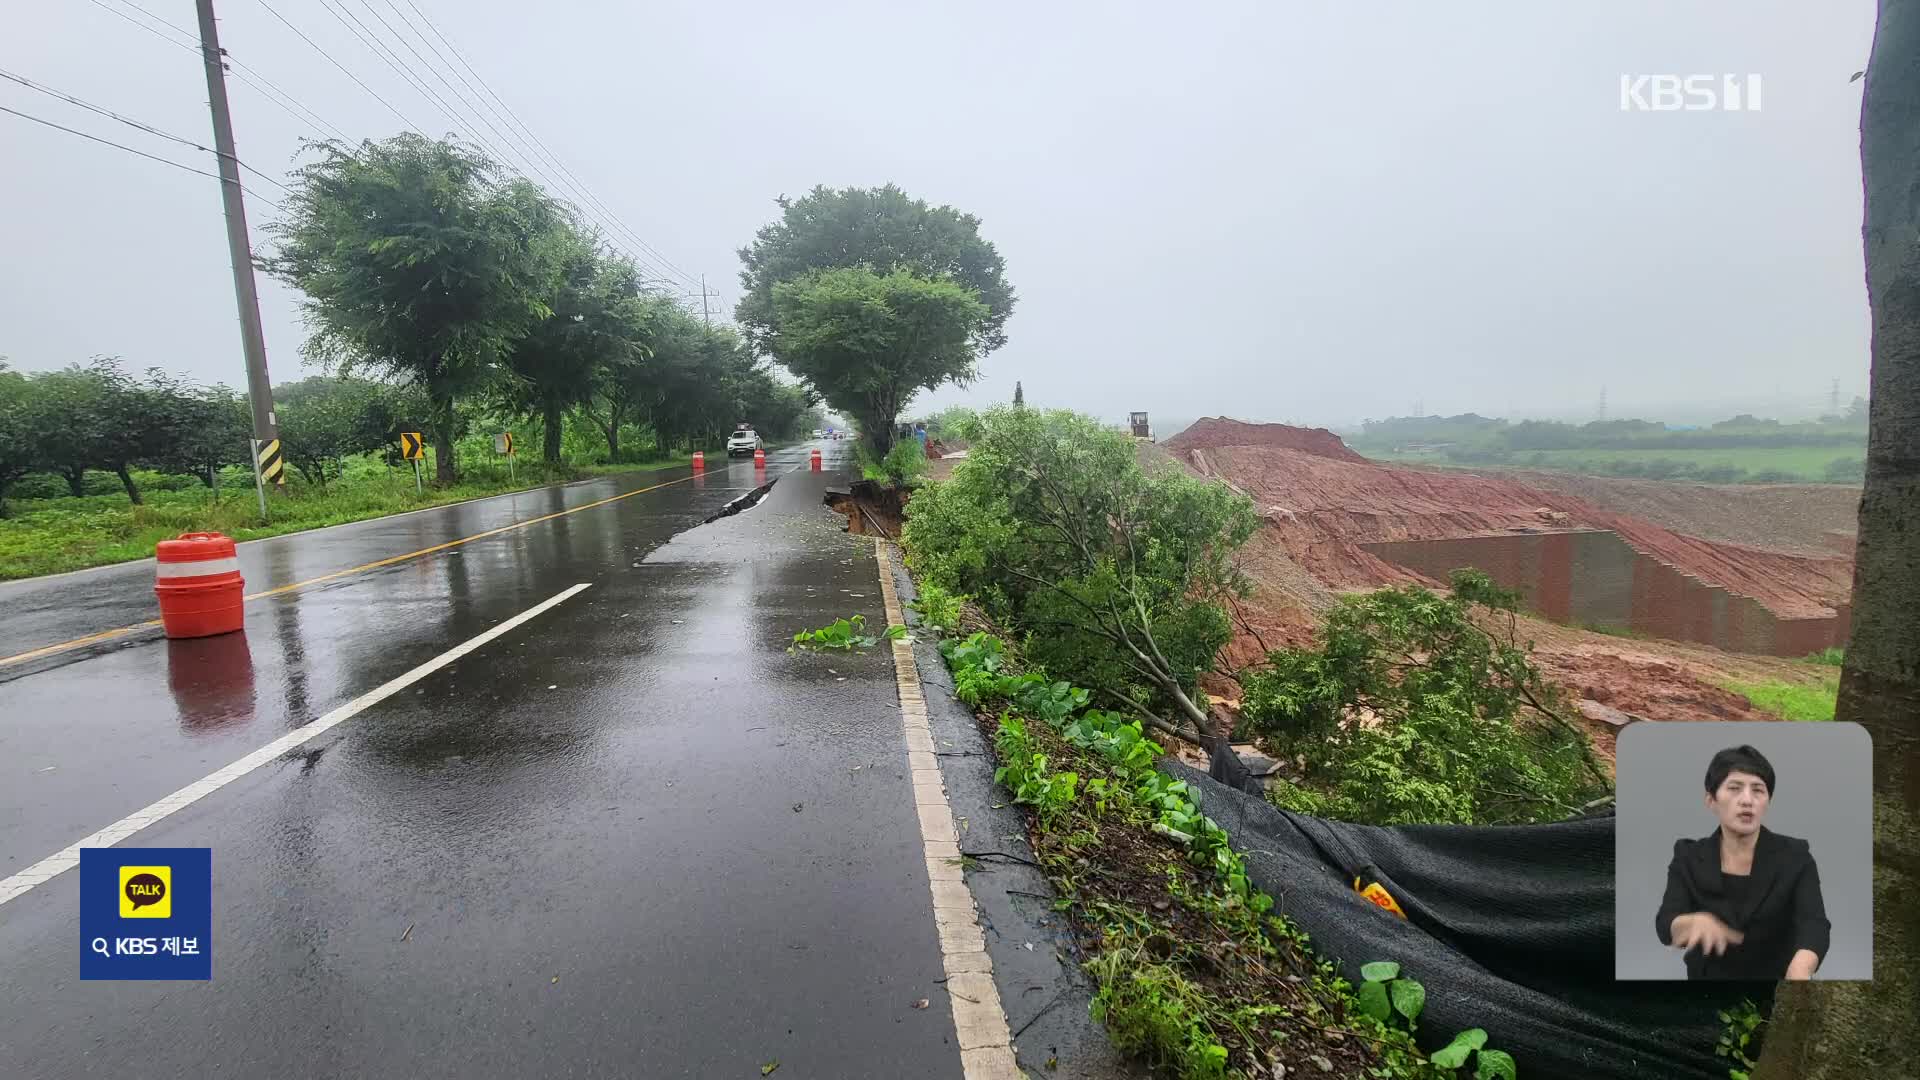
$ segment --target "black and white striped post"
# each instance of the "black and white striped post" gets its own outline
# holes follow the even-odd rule
[[[255,468],[256,488],[261,516],[264,522],[267,516],[266,483],[285,487],[284,460],[280,441],[277,437],[264,441],[258,439],[250,440]]]

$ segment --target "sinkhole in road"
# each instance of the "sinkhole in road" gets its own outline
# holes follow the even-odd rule
[[[848,519],[846,530],[849,534],[895,538],[899,536],[906,506],[910,493],[907,489],[884,486],[870,480],[861,480],[854,483],[849,490],[828,490],[823,499],[825,504]]]

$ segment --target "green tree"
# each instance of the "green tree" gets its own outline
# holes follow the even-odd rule
[[[1276,791],[1275,802],[1311,814],[1386,825],[1440,823],[1505,824],[1565,819],[1610,786],[1584,732],[1563,716],[1558,696],[1531,661],[1529,645],[1516,639],[1517,595],[1495,587],[1483,572],[1457,571],[1450,597],[1410,585],[1341,598],[1325,620],[1317,647],[1277,649],[1264,667],[1243,676],[1243,714],[1253,733],[1298,770]]]
[[[4,362],[0,362],[0,517],[8,516],[7,495],[17,481],[39,468],[42,464],[40,419],[41,412],[37,398],[38,389],[28,377],[8,369]]]
[[[876,458],[884,455],[893,446],[895,419],[914,393],[950,382],[968,383],[974,375],[981,328],[990,311],[969,288],[949,280],[931,280],[899,268],[883,275],[863,267],[809,272],[774,286],[774,332],[769,340],[773,354],[795,374],[807,380],[831,406],[855,420]]]
[[[64,476],[73,495],[82,495],[84,474],[90,468],[114,472],[134,506],[142,503],[141,493],[130,475],[134,465],[166,459],[175,453],[180,432],[176,419],[164,405],[164,390],[141,386],[126,373],[117,357],[98,357],[86,364],[35,376],[38,406],[42,410],[41,453],[47,465]]]
[[[633,335],[634,347],[613,352],[596,370],[591,395],[577,406],[578,413],[599,428],[608,443],[609,461],[623,461],[622,432],[628,423],[643,420],[652,424],[656,407],[664,406],[669,368],[693,362],[689,359],[697,350],[695,325],[689,315],[666,297],[638,292],[632,301],[628,331]],[[670,440],[656,426],[653,431],[657,449],[666,449]]]
[[[947,278],[971,290],[989,310],[977,329],[976,351],[983,356],[1005,344],[1005,324],[1015,305],[1015,294],[1005,277],[1004,258],[979,233],[979,219],[949,206],[932,207],[890,184],[877,189],[817,187],[801,199],[778,198],[782,218],[759,229],[753,243],[740,251],[744,294],[736,307],[736,319],[747,331],[750,341],[760,352],[772,352],[768,344],[775,331],[774,286],[817,270],[863,266],[881,275],[903,269],[924,278]]]
[[[1920,888],[1920,696],[1920,499],[1920,308],[1920,207],[1912,195],[1920,186],[1920,0],[1882,0],[1865,82],[1860,141],[1865,198],[1863,236],[1872,332],[1867,455],[1852,595],[1852,624],[1834,718],[1859,723],[1872,739],[1874,982],[1800,982],[1784,984],[1778,995],[1755,1080],[1815,1080],[1912,1074],[1920,1052],[1920,922],[1913,900]]]
[[[980,434],[949,480],[919,490],[909,504],[904,536],[913,569],[945,589],[978,597],[993,614],[1027,635],[1025,648],[1033,661],[1136,712],[1157,729],[1212,747],[1223,733],[1196,697],[1196,679],[1210,668],[1231,631],[1223,603],[1246,588],[1231,556],[1252,534],[1258,520],[1247,497],[1169,467],[1149,473],[1140,466],[1134,441],[1090,418],[1067,412],[997,407],[980,415]],[[1172,722],[1157,715],[1161,708],[1174,711]]]
[[[314,144],[319,159],[297,170],[283,220],[269,227],[278,240],[267,270],[307,295],[303,308],[313,332],[305,352],[344,371],[366,366],[418,383],[428,395],[439,483],[455,482],[456,399],[485,389],[499,374],[499,362],[517,340],[548,315],[559,285],[563,237],[558,209],[544,193],[525,180],[502,179],[496,165],[470,146],[404,133],[379,142]]]
[[[275,388],[275,398],[284,456],[309,483],[323,488],[342,474],[346,457],[379,449],[389,442],[387,409],[382,400],[391,389],[373,380],[320,376]]]
[[[181,382],[162,372],[150,372],[148,395],[157,425],[169,429],[156,454],[144,463],[160,471],[193,475],[218,495],[217,472],[227,465],[250,465],[252,426],[247,400],[225,385],[200,388]]]
[[[561,281],[552,304],[552,316],[534,325],[508,353],[509,379],[504,382],[506,402],[513,408],[541,416],[543,427],[543,459],[551,464],[560,464],[563,421],[569,411],[587,404],[606,383],[609,369],[637,366],[645,357],[649,314],[642,297],[639,273],[630,261],[604,254],[596,237],[569,227],[565,238]],[[610,451],[617,451],[617,422],[607,433]]]

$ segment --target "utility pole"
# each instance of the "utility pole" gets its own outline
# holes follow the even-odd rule
[[[225,85],[224,51],[219,46],[212,0],[196,0],[199,26],[225,213],[227,235],[247,373],[247,383],[254,430],[252,457],[261,516],[267,516],[265,484],[285,485],[284,468],[272,399],[243,196]]]
[[[703,311],[703,315],[707,328],[711,329],[711,315],[708,300],[709,294],[706,286],[705,275],[701,274],[701,294]]]

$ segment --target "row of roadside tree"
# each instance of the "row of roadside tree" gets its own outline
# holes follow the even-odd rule
[[[322,142],[295,175],[285,219],[269,227],[274,242],[260,260],[263,268],[301,291],[310,335],[303,354],[330,373],[275,388],[275,408],[286,459],[307,482],[324,486],[353,454],[396,452],[399,431],[427,432],[440,484],[459,479],[455,441],[483,415],[538,432],[542,460],[558,465],[568,425],[596,431],[610,462],[717,445],[738,421],[779,440],[822,422],[814,391],[776,376],[739,332],[692,315],[562,203],[466,146],[409,133],[355,146]],[[36,472],[59,476],[73,496],[83,494],[88,469],[114,473],[133,504],[142,502],[136,470],[196,476],[212,487],[225,466],[247,464],[252,427],[245,397],[223,385],[197,386],[155,368],[138,377],[116,358],[98,358],[86,364],[34,375],[0,369],[0,514],[13,485]]]

